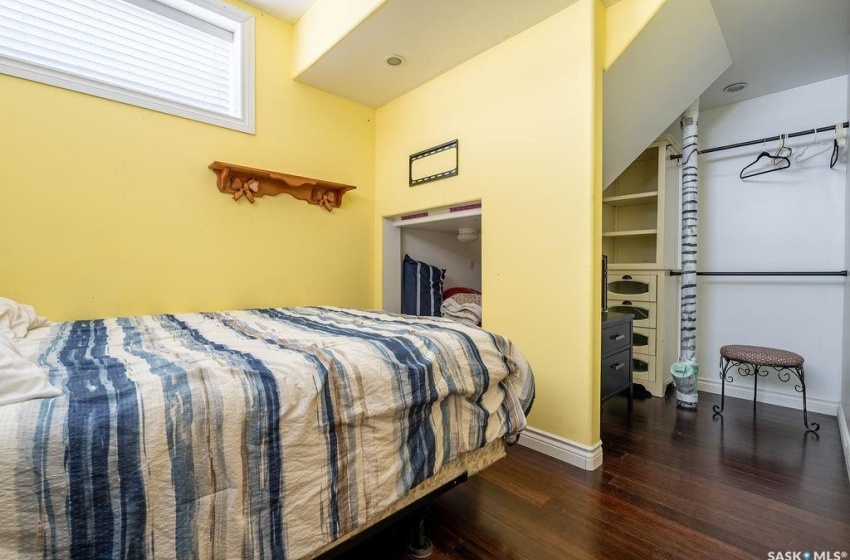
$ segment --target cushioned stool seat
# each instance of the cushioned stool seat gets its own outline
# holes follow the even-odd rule
[[[802,366],[804,362],[804,358],[798,354],[786,350],[767,347],[742,345],[728,345],[721,347],[720,352],[721,356],[731,360],[748,363],[756,365],[771,366],[797,367]]]
[[[722,414],[725,406],[725,383],[734,381],[729,373],[733,367],[737,368],[738,372],[741,377],[754,376],[754,390],[753,405],[755,410],[757,400],[758,378],[767,376],[772,371],[776,371],[781,381],[786,382],[790,380],[792,374],[796,377],[799,383],[795,385],[795,389],[803,395],[803,413],[804,423],[807,432],[816,433],[819,429],[819,424],[815,422],[809,423],[807,417],[806,391],[803,356],[787,350],[760,346],[740,345],[727,345],[720,348],[720,364],[722,385],[720,406],[714,405],[713,409],[716,414]]]

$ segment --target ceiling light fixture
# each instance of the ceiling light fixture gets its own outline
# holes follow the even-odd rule
[[[404,59],[401,55],[392,54],[385,57],[384,60],[385,63],[390,66],[395,67],[402,65],[404,63]]]
[[[479,232],[474,228],[459,228],[457,238],[459,242],[467,243],[475,241],[479,238]]]
[[[746,88],[748,84],[745,82],[734,83],[726,86],[723,89],[724,92],[731,93],[738,92]]]

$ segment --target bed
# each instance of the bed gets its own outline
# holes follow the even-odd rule
[[[526,425],[525,415],[535,395],[532,373],[525,359],[507,338],[445,319],[417,317],[325,307],[311,307],[168,315],[69,322],[32,330],[16,342],[19,353],[47,370],[61,396],[0,406],[0,558],[311,558],[326,552],[461,473],[472,474],[503,455],[502,441],[513,442]]]

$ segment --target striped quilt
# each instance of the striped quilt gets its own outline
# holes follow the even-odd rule
[[[283,308],[69,322],[32,331],[19,343],[20,352],[49,370],[51,382],[64,391],[61,397],[0,406],[0,558],[81,558],[279,559],[304,557],[373,519],[452,459],[497,439],[515,437],[524,427],[535,388],[528,364],[508,339],[444,319],[412,317],[334,308]]]

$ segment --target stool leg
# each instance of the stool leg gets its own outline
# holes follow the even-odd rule
[[[801,390],[803,397],[803,410],[804,424],[806,428],[806,432],[816,433],[820,428],[819,423],[815,422],[809,423],[807,419],[807,412],[806,391],[804,375],[804,369],[802,366],[795,369],[800,382]]]
[[[754,390],[753,409],[754,415],[756,411],[757,395],[757,387],[759,375],[759,366],[755,364],[754,368],[755,372],[754,381]]]
[[[720,376],[722,381],[721,388],[721,403],[719,407],[716,405],[713,406],[713,410],[715,414],[722,414],[725,406],[725,386],[727,374],[729,367],[729,361],[722,356],[721,355],[720,362]]]

